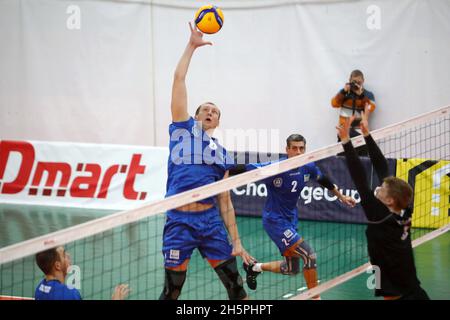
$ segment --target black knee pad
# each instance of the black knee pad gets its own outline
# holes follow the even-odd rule
[[[285,260],[281,263],[280,268],[281,273],[284,275],[295,275],[299,273],[300,269],[300,258],[298,257],[285,257]]]
[[[187,271],[176,271],[165,269],[165,282],[163,291],[160,296],[159,300],[177,300],[180,294],[186,278]]]
[[[303,268],[306,269],[316,268],[317,264],[316,260],[317,258],[316,254],[312,248],[311,248],[307,242],[303,241],[297,247],[295,251],[296,253],[300,255],[304,262]]]
[[[228,296],[230,300],[240,300],[244,299],[247,295],[245,290],[243,286],[243,281],[238,271],[237,266],[236,258],[234,257],[226,261],[218,266],[214,269],[227,290]]]

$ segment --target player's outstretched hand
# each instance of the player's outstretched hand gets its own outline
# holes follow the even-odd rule
[[[195,48],[206,45],[212,45],[212,42],[208,41],[205,41],[203,38],[203,33],[196,28],[198,27],[193,27],[191,23],[192,22],[189,22],[189,26],[191,31],[190,41],[189,39],[190,46],[191,45]]]
[[[343,203],[350,207],[354,207],[356,204],[356,200],[349,196],[344,196],[339,200]]]
[[[346,118],[346,120],[343,124],[336,127],[338,135],[343,143],[347,142],[350,138],[349,133],[350,126],[353,121],[354,121],[355,117],[354,115],[349,118]]]
[[[248,253],[242,246],[240,242],[241,241],[235,241],[237,242],[233,243],[233,248],[232,255],[235,256],[240,256],[245,264],[250,265],[248,264],[252,264],[257,261],[257,260]]]
[[[130,290],[130,289],[128,286],[128,284],[121,284],[117,286],[116,287],[112,296],[112,300],[124,300],[128,297]]]

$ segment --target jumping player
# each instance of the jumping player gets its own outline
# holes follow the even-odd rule
[[[197,248],[215,270],[227,291],[229,299],[246,299],[247,295],[243,287],[243,282],[237,267],[236,256],[240,256],[246,264],[254,260],[243,248],[239,237],[234,210],[229,192],[225,192],[217,196],[219,210],[216,203],[216,199],[212,197],[168,211],[163,234],[163,250],[165,269],[165,283],[160,299],[173,300],[178,298],[186,278],[187,267],[193,250]],[[169,127],[170,136],[167,189],[166,197],[214,182],[228,177],[228,170],[235,162],[228,155],[226,151],[212,135],[219,124],[221,114],[219,108],[210,101],[199,106],[195,114],[195,119],[188,115],[187,100],[187,92],[185,80],[192,55],[197,48],[211,43],[202,39],[203,34],[189,24],[191,32],[190,40],[176,68],[173,82],[171,107],[172,121]]]

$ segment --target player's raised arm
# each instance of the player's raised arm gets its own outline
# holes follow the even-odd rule
[[[364,113],[362,113],[362,119],[360,125],[361,130],[363,134],[368,150],[370,157],[378,177],[380,181],[389,176],[388,163],[385,157],[374,140],[370,133],[368,122],[368,117],[370,113],[370,105],[366,104]]]
[[[171,103],[172,121],[177,122],[185,121],[189,119],[187,104],[187,90],[185,81],[190,62],[195,49],[201,46],[210,45],[213,43],[203,40],[203,33],[192,27],[191,23],[189,23],[191,34],[189,41],[181,58],[180,59],[175,71],[172,89],[172,99]]]
[[[361,197],[372,197],[373,195],[371,191],[368,186],[367,179],[364,169],[362,165],[361,161],[354,150],[352,143],[350,139],[349,131],[350,125],[354,119],[354,115],[350,119],[346,119],[345,123],[343,125],[336,127],[338,134],[341,139],[350,173],[355,184],[359,192]]]

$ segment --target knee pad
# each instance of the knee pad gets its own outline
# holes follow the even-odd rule
[[[163,291],[160,296],[159,300],[177,300],[180,294],[186,278],[187,271],[174,271],[169,269],[165,269],[165,282]]]
[[[243,281],[238,271],[237,266],[236,258],[234,257],[226,261],[215,268],[214,269],[217,274],[227,290],[228,296],[230,300],[239,300],[244,299],[247,295],[245,290],[243,286]]]
[[[314,251],[309,245],[309,244],[304,241],[303,242],[299,244],[295,250],[296,253],[300,255],[304,262],[303,268],[306,269],[316,268],[317,266],[316,261],[317,257],[315,252]]]
[[[300,258],[296,257],[285,257],[285,260],[281,263],[280,268],[281,273],[284,275],[295,275],[299,273],[300,269],[299,264],[300,266],[300,261],[299,263]]]

